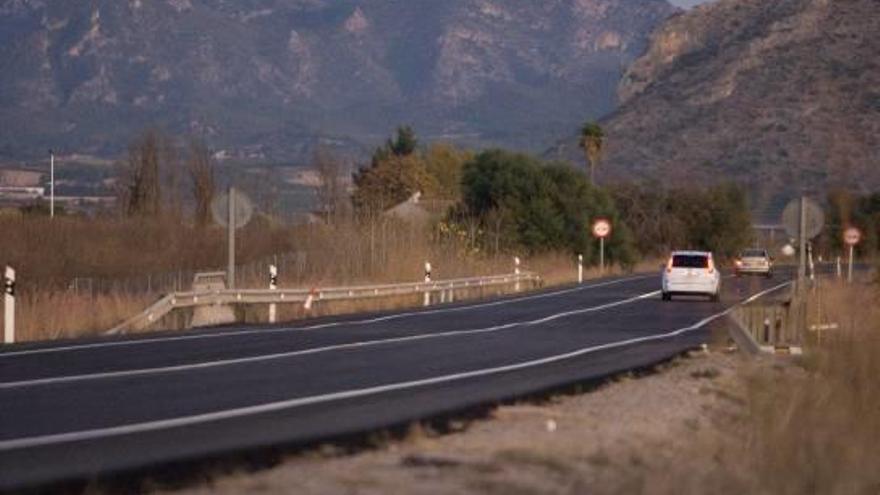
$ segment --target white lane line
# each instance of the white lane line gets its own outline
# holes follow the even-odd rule
[[[0,441],[0,452],[132,434],[201,424],[237,418],[251,415],[268,413],[311,405],[439,384],[521,370],[563,361],[604,350],[614,349],[647,342],[672,338],[698,329],[728,314],[737,307],[789,286],[793,282],[786,282],[759,293],[717,314],[707,317],[693,325],[670,332],[583,348],[566,353],[508,365],[434,377],[430,378],[337,392],[328,394],[292,399],[258,405],[155,421],[80,431]]]
[[[281,353],[170,366],[55,377],[12,382],[0,382],[0,390],[79,382],[93,380],[130,377],[204,369],[284,359],[327,352],[433,339],[482,334],[541,324],[570,316],[596,312],[632,303],[660,295],[660,290],[630,298],[597,306],[553,314],[539,319],[515,322],[482,328],[413,335],[402,337],[348,343]]]
[[[652,278],[656,275],[642,275],[593,284],[579,286],[574,288],[503,300],[470,305],[422,311],[415,311],[400,313],[368,319],[348,321],[340,321],[301,327],[288,327],[186,335],[118,341],[100,342],[89,344],[80,344],[0,353],[0,359],[20,356],[112,347],[118,347],[204,339],[214,339],[247,335],[262,335],[315,330],[341,326],[350,326],[365,325],[409,317],[450,312],[457,312],[516,303],[524,301],[554,297],[574,292],[583,291]]]

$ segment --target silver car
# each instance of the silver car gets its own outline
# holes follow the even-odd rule
[[[739,257],[735,261],[735,270],[736,276],[740,276],[744,274],[755,274],[767,277],[772,277],[773,269],[773,261],[767,250],[758,248],[748,249],[741,252]]]

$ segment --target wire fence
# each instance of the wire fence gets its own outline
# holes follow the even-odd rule
[[[130,277],[113,278],[91,277],[76,277],[69,282],[66,289],[80,296],[93,296],[108,294],[121,294],[134,296],[164,294],[191,290],[194,277],[198,273],[215,270],[225,272],[225,268],[212,267],[200,270],[180,270],[169,272],[148,274]],[[306,251],[278,254],[245,264],[236,266],[236,279],[242,287],[255,287],[268,286],[270,265],[275,265],[286,281],[292,283],[304,280],[307,274],[308,258]],[[259,284],[262,279],[266,284]]]

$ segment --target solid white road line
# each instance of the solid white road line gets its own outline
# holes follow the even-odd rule
[[[409,317],[451,312],[459,312],[482,308],[512,304],[524,301],[554,297],[570,293],[617,285],[628,282],[642,280],[654,277],[654,275],[643,275],[574,287],[574,288],[496,301],[463,306],[459,306],[429,310],[407,312],[360,320],[332,322],[301,327],[290,327],[208,333],[127,340],[119,340],[86,344],[76,344],[64,346],[5,352],[0,352],[0,359],[21,356],[112,347],[119,347],[170,342],[223,338],[247,335],[262,335],[316,330],[341,326],[348,326],[365,325]]]
[[[728,314],[735,308],[788,286],[792,283],[787,282],[761,292],[721,312],[705,318],[693,325],[670,332],[583,348],[566,353],[508,365],[434,377],[430,378],[292,399],[252,406],[168,419],[104,428],[0,441],[0,452],[132,434],[195,425],[296,408],[305,406],[427,386],[521,370],[560,362],[600,351],[624,347],[642,343],[672,338],[699,329]]]
[[[0,390],[79,382],[93,380],[129,377],[196,370],[284,359],[333,351],[352,349],[448,337],[483,334],[521,327],[537,325],[566,317],[605,310],[658,296],[661,292],[655,291],[630,298],[597,306],[559,313],[538,319],[515,322],[483,328],[414,335],[403,337],[380,339],[341,344],[289,352],[230,359],[219,360],[170,366],[76,375],[44,378],[13,382],[0,382]]]

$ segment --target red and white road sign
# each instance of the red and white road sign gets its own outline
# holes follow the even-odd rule
[[[592,233],[595,237],[600,238],[606,238],[610,236],[612,229],[610,221],[606,219],[597,219],[594,223],[592,227]]]
[[[856,245],[860,242],[862,234],[859,229],[852,227],[845,229],[843,238],[845,243],[850,246]]]

